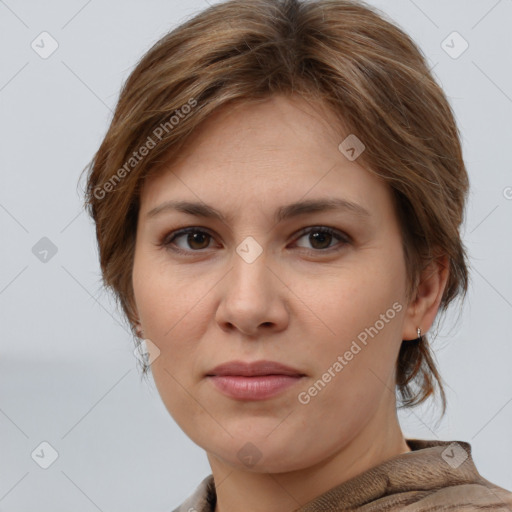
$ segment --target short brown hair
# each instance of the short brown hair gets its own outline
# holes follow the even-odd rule
[[[297,94],[326,104],[340,119],[345,127],[363,141],[366,147],[357,162],[389,183],[401,226],[408,281],[408,297],[412,297],[422,270],[440,254],[448,255],[449,276],[440,307],[444,311],[455,297],[465,295],[469,284],[466,252],[459,233],[469,184],[454,116],[446,97],[432,76],[422,52],[408,36],[380,12],[359,1],[341,0],[229,0],[208,8],[161,38],[142,58],[124,84],[109,130],[89,166],[85,204],[95,222],[103,281],[114,292],[132,328],[137,320],[133,299],[132,274],[140,191],[145,178],[173,160],[188,137],[212,112],[229,103],[263,100],[274,94]],[[403,407],[411,407],[422,402],[439,387],[445,414],[446,400],[441,380],[425,335],[416,343],[403,340],[397,362],[396,383]]]

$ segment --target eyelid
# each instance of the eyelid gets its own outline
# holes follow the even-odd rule
[[[297,246],[302,252],[311,255],[318,257],[319,256],[332,256],[332,255],[342,251],[348,244],[352,244],[353,242],[352,238],[347,234],[339,229],[324,225],[318,225],[314,226],[309,226],[300,230],[299,232],[294,235],[295,243],[304,236],[312,232],[323,232],[331,235],[336,242],[334,245],[324,249],[312,249],[305,247]]]
[[[204,249],[195,251],[191,250],[184,250],[176,246],[171,247],[174,240],[179,237],[186,235],[190,233],[204,233],[211,237],[211,239],[215,239],[215,235],[207,228],[205,228],[198,226],[191,226],[171,231],[170,233],[165,234],[161,240],[157,245],[161,247],[166,248],[173,251],[177,253],[185,254],[196,253],[200,254],[200,253],[204,252]]]
[[[348,234],[336,228],[331,227],[327,225],[315,225],[313,226],[309,226],[301,229],[294,235],[297,239],[316,230],[328,233],[334,236],[347,243],[351,243],[352,239]]]
[[[336,228],[331,227],[327,225],[314,225],[305,227],[294,233],[293,238],[295,242],[304,236],[315,231],[327,233],[338,239],[339,243],[326,249],[310,249],[298,246],[306,252],[318,255],[330,253],[342,249],[338,246],[340,242],[343,246],[353,242],[352,238],[346,233]],[[190,226],[184,228],[178,229],[166,234],[157,245],[168,249],[174,252],[184,254],[190,254],[195,253],[200,254],[209,249],[191,250],[184,250],[176,246],[171,247],[174,240],[189,233],[203,233],[214,239],[217,237],[207,228],[196,226]]]

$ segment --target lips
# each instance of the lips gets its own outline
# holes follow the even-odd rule
[[[283,375],[297,377],[304,376],[305,374],[299,370],[275,361],[264,360],[253,362],[246,362],[238,360],[221,364],[209,371],[206,375],[209,376],[241,376],[250,377],[270,375]]]
[[[267,400],[280,395],[300,382],[305,375],[299,370],[277,362],[264,360],[250,363],[239,361],[232,361],[219,365],[206,374],[206,378],[214,385],[215,389],[231,399],[246,401],[256,401]]]

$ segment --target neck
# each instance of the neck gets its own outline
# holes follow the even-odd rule
[[[289,472],[275,474],[251,472],[225,464],[223,460],[209,453],[208,456],[216,486],[217,498],[215,512],[236,512],[242,510],[246,512],[292,512],[330,489],[395,456],[411,451],[404,438],[399,425],[395,408],[393,414],[383,420],[370,422],[352,440],[327,459],[311,467]]]

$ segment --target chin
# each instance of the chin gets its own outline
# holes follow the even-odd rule
[[[282,448],[274,447],[271,449],[264,446],[257,445],[251,442],[247,442],[234,450],[232,446],[228,447],[222,447],[206,452],[214,455],[225,463],[238,470],[256,473],[270,473],[272,474],[289,472],[303,469],[311,465],[310,461],[305,460],[301,453],[297,444],[292,447],[293,453],[284,453]]]

